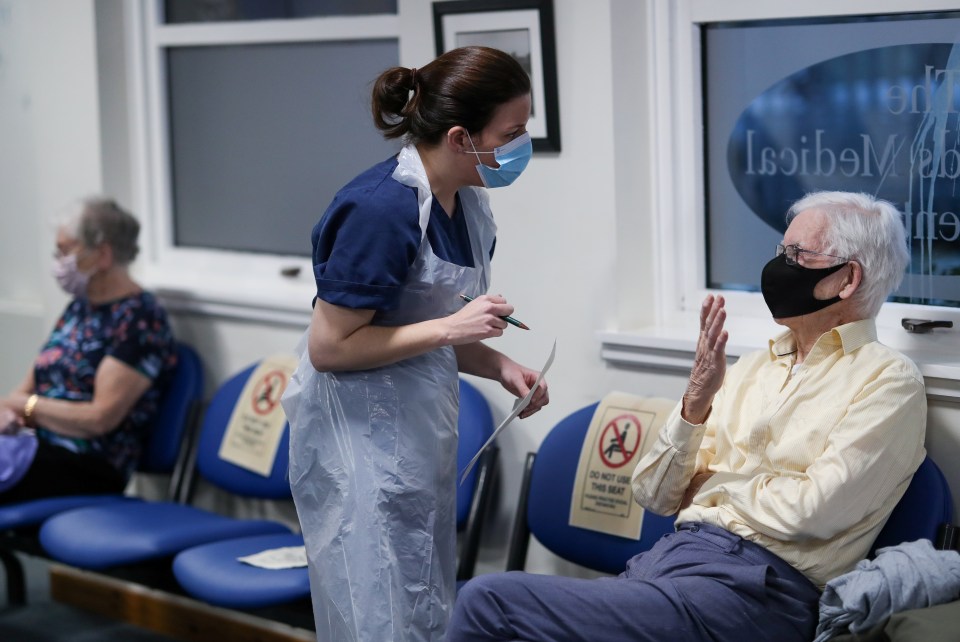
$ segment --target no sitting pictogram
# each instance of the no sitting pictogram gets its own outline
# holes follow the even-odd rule
[[[279,370],[275,370],[266,374],[255,386],[252,397],[252,408],[255,413],[259,415],[265,415],[270,413],[276,407],[285,388],[287,378],[287,374]]]
[[[636,416],[629,414],[623,414],[610,421],[602,430],[599,442],[599,450],[600,456],[605,465],[611,468],[619,468],[631,461],[639,449],[642,427]]]

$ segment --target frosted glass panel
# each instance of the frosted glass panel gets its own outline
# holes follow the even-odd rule
[[[397,14],[397,0],[167,0],[164,4],[165,14],[165,22],[169,24],[199,22],[208,22],[277,19],[345,15]]]
[[[399,151],[399,143],[385,141],[373,125],[369,107],[372,81],[383,69],[399,64],[397,40],[358,41],[264,45],[172,48],[167,51],[169,92],[175,245],[180,246],[310,256],[310,231],[339,188],[359,172]]]
[[[758,291],[762,267],[772,258],[787,226],[783,217],[790,204],[812,190],[841,190],[870,193],[893,203],[902,213],[912,259],[902,286],[892,295],[895,302],[960,307],[960,210],[957,205],[960,152],[957,117],[960,100],[960,12],[895,15],[710,24],[703,28],[708,256],[707,287]]]

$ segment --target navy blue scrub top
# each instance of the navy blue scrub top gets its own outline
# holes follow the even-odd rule
[[[395,308],[410,268],[418,254],[421,239],[417,190],[391,178],[398,162],[395,156],[364,171],[339,191],[323,216],[312,230],[313,262],[318,298],[335,305],[356,309],[391,310]],[[467,226],[458,195],[454,215],[449,217],[437,201],[433,200],[427,234],[433,253],[444,261],[473,268],[473,258]]]

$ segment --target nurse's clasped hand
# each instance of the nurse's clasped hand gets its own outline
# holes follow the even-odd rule
[[[509,325],[502,317],[510,316],[514,312],[514,307],[506,302],[505,298],[500,295],[480,295],[457,312],[447,317],[446,343],[450,345],[460,345],[485,339],[499,337]]]
[[[524,367],[509,359],[506,359],[501,369],[500,380],[502,386],[517,397],[522,399],[529,391],[531,386],[536,382],[539,372]],[[542,380],[526,408],[517,417],[523,419],[537,412],[545,405],[549,403],[549,395],[547,382]]]

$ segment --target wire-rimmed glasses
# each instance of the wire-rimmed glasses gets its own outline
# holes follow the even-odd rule
[[[837,259],[843,262],[848,262],[850,259],[846,257],[842,257],[814,251],[801,248],[798,244],[793,244],[789,245],[777,244],[776,256],[785,255],[787,264],[792,266],[798,264],[798,258],[803,254],[822,256]]]

